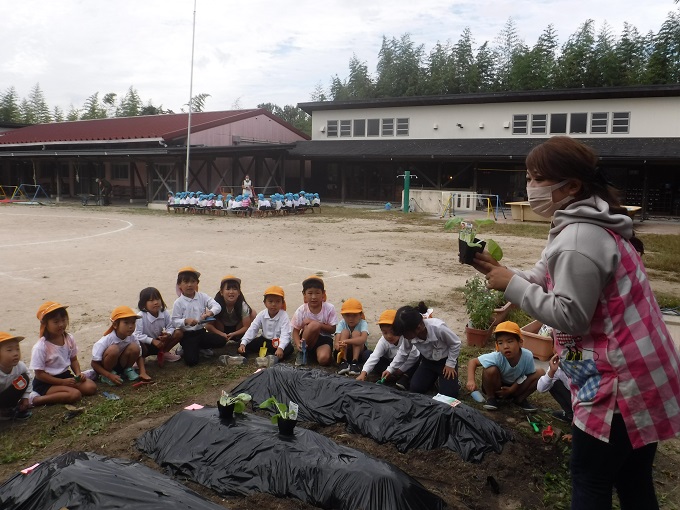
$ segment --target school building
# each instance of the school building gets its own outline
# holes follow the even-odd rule
[[[551,136],[564,134],[581,139],[598,151],[604,173],[624,192],[623,203],[642,207],[644,216],[680,216],[680,85],[668,85],[510,92],[300,103],[299,107],[312,116],[312,138],[262,109],[193,113],[189,132],[187,114],[107,119],[38,125],[0,131],[0,186],[39,183],[54,196],[75,196],[96,192],[96,177],[106,177],[114,186],[114,198],[152,202],[165,200],[168,191],[190,190],[208,192],[237,191],[244,176],[249,173],[257,192],[300,191],[318,192],[323,200],[401,202],[404,171],[410,171],[412,192],[429,192],[440,208],[447,194],[496,196],[504,203],[525,199],[525,157],[533,147]],[[188,173],[186,169],[187,139],[190,145]]]
[[[498,196],[503,203],[525,199],[525,157],[534,146],[553,135],[568,135],[583,140],[599,153],[602,168],[612,182],[625,192],[624,204],[642,206],[646,215],[680,215],[680,85],[531,91],[376,99],[355,101],[302,103],[297,105],[312,116],[312,140],[297,142],[289,154],[312,161],[310,184],[323,192],[323,197],[347,200],[376,200],[400,203],[405,169],[418,178],[411,181],[411,188],[462,194],[466,191]]]

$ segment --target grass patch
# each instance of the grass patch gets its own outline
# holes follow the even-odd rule
[[[665,272],[673,279],[670,281],[680,281],[677,269],[680,265],[680,235],[643,234],[638,237],[643,241],[645,248],[645,252],[643,259],[646,269]]]
[[[365,273],[356,273],[349,276],[356,278],[363,278],[361,279],[371,278],[371,276],[369,274]]]
[[[659,305],[663,309],[676,309],[680,308],[680,296],[661,292],[656,292],[655,296]]]
[[[0,465],[28,459],[55,441],[60,441],[76,446],[83,436],[102,436],[102,441],[106,441],[106,433],[111,428],[133,420],[180,410],[198,395],[202,395],[212,389],[226,386],[227,382],[250,374],[253,366],[227,367],[217,364],[216,360],[189,369],[182,363],[168,364],[162,371],[149,362],[148,371],[159,382],[136,389],[127,381],[122,387],[113,388],[99,384],[99,394],[83,399],[79,405],[85,407],[85,411],[71,420],[65,421],[65,409],[61,404],[33,410],[33,416],[25,422],[4,422],[0,427]],[[107,400],[101,395],[102,391],[114,392],[121,400]]]

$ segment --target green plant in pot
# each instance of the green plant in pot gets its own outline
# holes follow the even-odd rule
[[[218,404],[218,409],[221,419],[231,419],[234,413],[243,413],[246,407],[247,403],[252,400],[251,394],[243,393],[231,397],[227,392],[223,391]]]
[[[275,413],[271,418],[271,422],[278,425],[280,434],[289,436],[294,434],[294,428],[297,422],[298,410],[298,404],[290,401],[288,406],[282,403],[278,402],[274,395],[264,401],[259,406],[260,409],[270,409],[275,411]]]
[[[468,319],[468,325],[466,328],[466,333],[468,341],[468,345],[483,346],[490,336],[490,329],[493,323],[494,317],[494,310],[503,303],[503,294],[499,291],[488,289],[483,278],[478,274],[466,281],[463,292]]]

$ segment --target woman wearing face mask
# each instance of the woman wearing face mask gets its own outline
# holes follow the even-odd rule
[[[551,138],[533,149],[527,157],[527,193],[531,208],[539,215],[553,218],[547,244],[540,259],[531,270],[523,271],[503,267],[486,253],[476,255],[475,268],[486,275],[487,287],[504,291],[505,298],[519,306],[534,318],[552,327],[555,344],[562,368],[570,378],[574,411],[572,465],[572,509],[610,509],[612,504],[612,487],[617,489],[622,509],[658,509],[653,485],[652,466],[658,441],[680,435],[680,358],[666,327],[639,255],[630,242],[633,237],[632,221],[618,202],[615,192],[597,168],[598,157],[591,148],[575,140],[564,136]]]

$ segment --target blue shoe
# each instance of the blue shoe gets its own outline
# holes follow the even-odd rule
[[[131,367],[127,367],[129,368],[124,369],[123,374],[129,381],[135,381],[139,379],[140,377],[136,371]]]
[[[117,384],[107,377],[102,375],[99,375],[99,381],[113,387],[117,386]],[[113,371],[110,372],[115,375],[119,375],[117,372]]]

